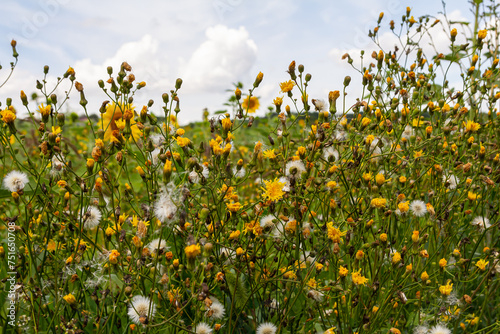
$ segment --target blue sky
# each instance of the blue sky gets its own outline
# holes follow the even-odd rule
[[[43,65],[50,65],[51,80],[63,74],[70,65],[75,68],[78,81],[82,82],[87,93],[90,111],[96,113],[98,108],[107,97],[98,89],[97,80],[106,78],[106,66],[111,65],[115,67],[126,60],[132,67],[138,81],[146,80],[147,86],[136,98],[136,104],[143,104],[151,98],[155,101],[154,111],[159,114],[161,94],[171,90],[177,77],[182,77],[184,81],[180,94],[181,104],[180,123],[201,119],[202,108],[208,107],[211,112],[221,109],[233,82],[241,81],[249,87],[260,70],[264,73],[264,80],[255,94],[261,98],[261,115],[279,93],[279,83],[288,79],[286,71],[291,60],[304,65],[313,78],[309,91],[311,98],[325,99],[329,90],[340,89],[345,75],[357,76],[356,72],[338,58],[347,50],[354,59],[362,48],[370,52],[377,49],[366,36],[368,29],[373,28],[381,10],[385,13],[382,32],[387,32],[387,44],[392,42],[387,25],[392,18],[398,23],[409,5],[415,17],[426,14],[437,16],[442,9],[441,1],[431,0],[412,1],[386,0],[331,1],[215,0],[192,0],[184,1],[146,0],[141,2],[128,0],[117,2],[106,1],[46,0],[30,1],[2,0],[3,18],[0,22],[0,61],[4,69],[0,73],[0,79],[5,77],[11,53],[9,43],[12,38],[18,40],[19,64],[10,82],[0,90],[0,97],[3,101],[9,96],[19,103],[19,92],[21,88],[28,93],[35,91],[35,80],[43,77]],[[458,0],[447,3],[446,12],[456,19],[471,19],[468,1]],[[77,112],[81,111],[76,94],[71,96],[69,107]],[[349,97],[354,99],[357,93],[354,80]]]

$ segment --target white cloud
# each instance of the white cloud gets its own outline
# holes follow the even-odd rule
[[[254,41],[249,38],[249,34],[243,26],[238,29],[231,29],[223,25],[217,25],[206,30],[206,40],[196,49],[187,63],[183,77],[186,90],[220,91],[231,86],[231,83],[242,79],[252,67],[257,57],[257,47]]]

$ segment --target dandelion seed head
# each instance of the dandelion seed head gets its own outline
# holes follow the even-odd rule
[[[472,220],[471,224],[478,227],[479,229],[483,230],[488,228],[491,226],[490,221],[488,218],[481,216],[477,216]]]
[[[259,325],[257,329],[256,334],[275,334],[277,330],[277,327],[273,324],[269,322],[267,322]]]
[[[90,230],[99,225],[102,215],[100,210],[95,206],[89,206],[83,215],[83,225],[84,229]]]
[[[210,318],[218,320],[223,318],[225,314],[225,310],[224,305],[217,301],[213,301],[211,307],[210,305],[210,309],[212,312]]]
[[[29,182],[28,176],[26,174],[15,170],[10,172],[4,177],[3,182],[4,188],[10,191],[11,192],[17,192],[24,189],[25,185]]]
[[[431,328],[429,334],[451,334],[451,331],[446,327],[442,325],[439,324]]]
[[[306,170],[305,166],[303,162],[299,160],[295,160],[287,163],[285,167],[285,175],[288,176],[292,175],[292,170],[296,170],[296,175],[300,177],[301,174],[306,171]]]
[[[156,311],[156,307],[154,303],[147,297],[141,296],[139,295],[132,298],[130,305],[129,303],[128,314],[129,318],[136,324],[141,324],[140,319],[142,317],[147,317],[149,321],[153,317]]]
[[[148,248],[151,253],[163,250],[167,250],[168,248],[166,244],[166,240],[157,238],[153,240],[145,247]]]
[[[411,202],[410,206],[410,210],[413,214],[414,216],[419,217],[423,217],[427,212],[426,204],[423,201],[419,200],[415,200]]]
[[[196,326],[195,331],[196,334],[208,334],[212,333],[212,328],[207,324],[203,322],[201,322]]]
[[[460,182],[459,178],[452,174],[448,174],[450,175],[443,175],[443,182],[444,184],[448,183],[448,184],[447,188],[452,190],[455,189]]]
[[[174,217],[177,211],[177,207],[172,200],[170,194],[164,189],[158,197],[158,198],[154,204],[154,212],[156,217],[163,223],[171,221]]]
[[[329,147],[323,150],[323,158],[327,161],[338,161],[339,159],[339,154],[337,150],[336,151],[333,147]]]

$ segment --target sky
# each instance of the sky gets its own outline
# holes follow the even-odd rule
[[[118,2],[89,0],[2,0],[2,19],[0,23],[0,84],[7,75],[11,56],[10,40],[14,39],[18,41],[19,62],[9,82],[0,89],[1,102],[12,96],[15,105],[20,105],[19,93],[22,89],[28,94],[36,91],[36,80],[43,80],[43,67],[47,64],[50,68],[47,80],[50,86],[71,66],[75,69],[77,81],[83,84],[89,105],[88,112],[96,114],[102,102],[109,99],[98,86],[97,81],[108,78],[106,68],[111,65],[118,72],[120,64],[125,60],[131,65],[137,81],[145,81],[147,86],[136,95],[134,103],[140,107],[152,98],[155,102],[151,111],[161,116],[162,94],[173,89],[177,78],[184,79],[179,95],[181,110],[178,121],[183,124],[202,119],[202,109],[207,108],[211,114],[225,108],[223,104],[229,96],[228,89],[234,89],[233,83],[242,82],[246,93],[259,72],[264,73],[264,80],[254,94],[260,98],[261,106],[257,114],[263,115],[274,98],[280,95],[279,83],[290,79],[286,72],[291,61],[305,65],[305,71],[313,76],[309,89],[309,98],[326,99],[330,90],[342,90],[342,83],[346,75],[353,76],[353,81],[348,91],[348,100],[352,103],[359,94],[359,74],[340,58],[347,51],[355,60],[363,48],[368,54],[379,48],[367,37],[368,30],[374,28],[380,12],[384,12],[380,39],[389,46],[397,41],[387,26],[391,18],[399,25],[408,5],[413,16],[429,15],[442,18],[443,7],[440,0],[359,0],[355,1],[321,0],[300,1],[256,0],[148,0],[140,1],[122,0]],[[457,0],[446,3],[448,17],[458,20],[472,20],[468,0]],[[73,91],[67,105],[67,109],[82,114],[84,110],[78,105],[79,96]],[[447,34],[437,29],[434,42],[447,44]],[[60,97],[68,87],[63,85],[57,90]]]

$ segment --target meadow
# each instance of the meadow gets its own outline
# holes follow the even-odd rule
[[[107,97],[96,116],[87,111],[87,95],[71,66],[52,87],[42,78],[25,92],[36,91],[37,108],[30,93],[3,99],[0,108],[1,210],[0,217],[0,327],[2,333],[326,333],[399,333],[432,334],[500,332],[499,249],[500,115],[497,110],[500,91],[498,22],[482,27],[487,18],[498,18],[497,7],[473,2],[476,23],[439,21],[428,16],[414,18],[409,7],[401,22],[385,22],[383,13],[369,35],[377,46],[380,30],[391,30],[401,42],[397,47],[363,52],[360,68],[349,53],[342,57],[352,68],[352,76],[362,77],[362,93],[354,105],[346,104],[352,77],[323,97],[308,96],[308,86],[313,79],[303,64],[283,64],[290,78],[275,85],[282,91],[272,102],[257,98],[265,74],[257,73],[254,82],[234,85],[222,112],[205,112],[203,121],[180,127],[182,78],[158,101],[151,100],[145,105],[134,105],[135,92],[147,89],[147,83],[134,76],[131,63],[107,69],[107,76],[97,83]],[[438,28],[448,35],[447,54],[426,52],[420,42]],[[66,114],[63,107],[74,90],[79,93],[81,109]],[[20,56],[12,40],[13,61],[9,70],[13,72]],[[266,117],[253,117],[254,111],[270,106]],[[460,86],[451,86],[447,79],[454,75],[461,79]],[[152,113],[153,106],[161,105],[162,115]],[[67,87],[65,95],[56,89]],[[21,109],[28,117],[18,117]]]

